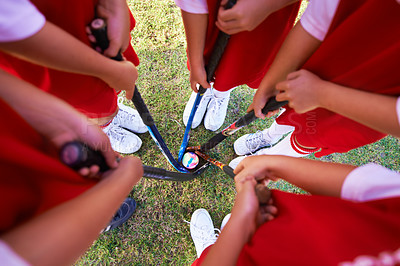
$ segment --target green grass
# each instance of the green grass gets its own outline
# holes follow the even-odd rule
[[[98,265],[190,265],[197,256],[190,236],[189,227],[183,220],[190,220],[191,215],[197,208],[206,208],[214,219],[214,224],[217,228],[226,214],[230,212],[235,197],[234,182],[219,170],[210,166],[199,178],[189,182],[165,182],[147,179],[142,179],[129,195],[138,202],[138,208],[132,219],[118,229],[101,235],[75,265],[83,265],[93,264]],[[182,114],[187,100],[191,92],[189,88],[189,73],[186,66],[186,45],[184,31],[179,10],[172,0],[130,0],[130,6],[137,22],[133,35],[132,43],[140,58],[138,86],[159,130],[173,155],[177,156],[185,128],[182,121]],[[335,154],[320,158],[323,160],[360,165],[370,162],[375,162],[395,170],[400,170],[400,163],[398,159],[399,140],[388,137],[378,142],[343,154]],[[223,142],[210,152],[211,156],[223,162],[228,162],[234,158],[233,142],[241,135],[263,129],[271,123],[273,119],[266,121],[258,120]],[[254,91],[244,85],[232,93],[228,114],[224,126],[231,123],[243,114],[251,102]],[[143,141],[142,149],[135,155],[140,157],[144,164],[173,170],[154,143],[148,133],[140,135]],[[203,143],[214,135],[201,126],[191,132],[190,144],[194,145]],[[298,193],[305,193],[299,189],[285,182],[280,182],[274,185],[278,189]]]

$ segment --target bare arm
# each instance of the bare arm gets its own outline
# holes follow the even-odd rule
[[[256,183],[253,177],[250,176],[242,182],[236,182],[236,186],[237,194],[234,205],[232,209],[231,216],[218,238],[216,242],[211,248],[202,265],[235,265],[243,247],[251,238],[258,227],[264,223],[273,219],[277,215],[278,210],[273,204],[272,198],[267,205],[260,206],[255,191],[255,187]]]
[[[204,59],[203,53],[204,53],[206,35],[208,19],[208,14],[195,14],[186,12],[182,10],[182,17],[185,29],[187,44],[187,48],[190,70],[190,79],[191,87],[193,91],[197,92],[196,84],[198,83],[205,88],[209,88],[211,86],[207,81]]]
[[[248,109],[248,111],[254,109],[256,116],[260,118],[265,118],[261,111],[268,99],[274,94],[275,86],[277,83],[285,80],[288,74],[296,70],[302,66],[315,51],[321,43],[320,41],[312,36],[302,27],[300,23],[297,23],[295,27],[291,31],[282,45],[269,70],[263,79],[253,99],[252,103]]]
[[[397,97],[378,94],[346,87],[330,82],[321,79],[312,73],[306,70],[301,70],[289,74],[286,81],[279,83],[276,87],[280,92],[277,96],[277,100],[288,100],[290,106],[298,113],[303,113],[318,108],[324,108],[349,118],[374,129],[378,131],[390,134],[400,138],[400,127],[397,116],[396,107]]]
[[[109,173],[109,175],[92,188],[79,196],[54,208],[18,227],[6,233],[1,236],[2,240],[9,244],[18,254],[33,265],[70,265],[84,253],[97,237],[102,229],[107,225],[127,195],[143,174],[143,170],[139,159],[132,157],[125,157],[120,163],[118,168]]]
[[[235,265],[243,246],[249,241],[255,230],[255,217],[258,211],[258,201],[254,191],[255,181],[247,180],[239,191],[238,191],[232,211],[231,217],[219,236],[215,244],[211,248],[202,265]]]
[[[312,194],[319,195],[323,195],[339,197],[340,196],[343,183],[347,176],[356,166],[318,161],[306,159],[289,157],[287,156],[275,156],[262,155],[260,156],[253,156],[246,158],[238,165],[234,171],[236,175],[235,179],[237,183],[249,176],[254,176],[257,180],[268,179],[275,180],[281,178],[291,183],[304,189]]]
[[[107,26],[107,30],[108,38],[110,42],[108,49],[104,51],[104,54],[109,57],[115,57],[120,50],[123,52],[127,49],[130,39],[130,25],[129,8],[127,4],[126,0],[99,0],[97,7],[97,15],[102,18],[106,20]]]
[[[26,39],[13,42],[6,42],[0,43],[0,49],[15,56],[33,63],[58,70],[68,72],[92,76],[99,78],[106,82],[109,86],[117,90],[127,90],[127,97],[133,96],[134,85],[138,76],[136,67],[131,63],[127,61],[118,62],[110,59],[100,54],[60,28],[47,21],[43,28],[36,34]]]
[[[242,31],[251,31],[254,29],[271,14],[288,5],[296,2],[299,0],[239,0],[231,9],[225,10],[223,7],[228,0],[223,0],[219,9],[218,14],[218,19],[216,23],[217,27],[228,34],[232,35]]]
[[[37,131],[46,138],[50,140],[59,147],[69,141],[76,140],[82,141],[97,150],[101,150],[107,161],[109,166],[113,168],[117,166],[115,153],[112,149],[108,138],[99,127],[89,122],[88,118],[60,99],[36,88],[30,84],[0,70],[0,98],[6,102],[18,113]],[[87,171],[81,174],[88,175]]]

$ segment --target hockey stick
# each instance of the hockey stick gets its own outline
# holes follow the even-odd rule
[[[61,149],[60,152],[60,160],[66,165],[75,170],[78,170],[84,167],[89,167],[93,165],[98,165],[100,169],[100,172],[105,172],[110,169],[101,153],[92,149],[86,145],[80,142],[76,141],[66,143]],[[188,181],[192,180],[198,176],[204,171],[208,164],[205,164],[200,167],[193,173],[185,173],[173,172],[160,168],[143,165],[144,174],[143,175],[144,177],[149,178],[168,181]]]
[[[132,101],[140,115],[143,121],[148,128],[150,134],[157,146],[170,163],[176,170],[184,173],[188,173],[190,171],[184,167],[178,162],[174,158],[169,150],[157,128],[151,115],[139,92],[137,86],[135,86],[134,94],[132,98]],[[103,51],[107,49],[109,45],[109,41],[107,37],[107,30],[106,25],[104,20],[100,18],[97,18],[90,23],[91,31],[96,40],[97,44]],[[111,59],[122,61],[123,59],[122,55],[119,52],[118,55]]]
[[[208,63],[206,67],[207,78],[207,82],[210,82],[213,78],[216,69],[222,57],[224,51],[231,36],[221,31],[220,30],[215,44]],[[179,151],[178,157],[178,161],[181,162],[187,146],[189,139],[189,135],[195,113],[203,96],[207,89],[200,85],[199,90],[197,94],[189,117],[184,134],[181,145]],[[229,9],[233,7],[236,3],[236,0],[228,0],[228,1],[224,8]]]
[[[227,137],[233,134],[238,130],[256,120],[257,118],[254,113],[254,109],[248,113],[240,118],[207,141],[207,142],[200,146],[196,146],[188,147],[185,151],[194,151],[199,150],[203,152],[207,152],[213,148]],[[262,110],[263,115],[268,113],[268,112],[276,110],[288,103],[287,101],[280,102],[276,101],[276,97],[271,97],[266,104]]]

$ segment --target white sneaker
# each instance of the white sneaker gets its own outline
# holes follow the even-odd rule
[[[212,220],[207,210],[203,209],[197,209],[192,215],[190,223],[190,228],[191,236],[195,245],[197,255],[199,258],[204,249],[216,242],[218,236],[215,232],[215,230],[219,232],[221,230],[214,228]]]
[[[270,147],[279,141],[281,137],[280,136],[273,138],[270,137],[266,132],[266,130],[262,131],[258,131],[255,133],[243,135],[243,136],[237,139],[234,143],[234,148],[235,152],[237,155],[241,155],[252,154],[261,148]]]
[[[236,158],[231,161],[230,160],[229,166],[233,169],[235,169],[240,162],[245,158],[248,156],[246,155],[244,156],[240,156]],[[249,156],[251,156],[250,154]]]
[[[228,92],[229,93],[224,93],[222,97],[219,97],[213,96],[209,103],[207,108],[207,112],[205,116],[204,123],[205,128],[209,130],[214,131],[218,130],[222,125],[224,122],[226,115],[229,101],[230,93]]]
[[[127,106],[122,103],[118,102],[119,111],[113,120],[114,123],[119,126],[127,129],[135,133],[144,133],[148,131],[147,127],[143,122],[137,110]]]
[[[103,129],[103,130],[109,138],[111,143],[112,148],[116,151],[120,153],[126,154],[130,154],[135,152],[139,150],[141,146],[142,142],[140,138],[133,133],[120,127],[114,123],[114,119],[108,126]]]
[[[231,216],[231,213],[230,213],[226,215],[222,221],[221,224],[220,230],[222,231],[225,226],[229,220]]]
[[[197,109],[193,119],[192,126],[191,128],[195,128],[198,127],[203,119],[205,113],[207,109],[207,107],[212,97],[212,95],[210,89],[207,89],[202,98]],[[186,126],[194,103],[196,98],[197,93],[193,91],[185,107],[185,109],[183,115],[183,121],[185,125]]]

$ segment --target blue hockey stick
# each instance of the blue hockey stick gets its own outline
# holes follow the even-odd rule
[[[221,31],[220,31],[217,38],[215,45],[211,54],[210,59],[206,67],[207,78],[207,82],[210,82],[213,78],[216,69],[222,57],[224,51],[229,40],[230,37],[231,36]],[[200,102],[203,96],[207,89],[200,86],[193,105],[186,127],[182,141],[179,151],[178,157],[178,161],[181,162],[184,154],[188,145],[189,135],[193,121],[194,116],[196,112]],[[224,8],[229,9],[233,7],[236,3],[236,0],[229,0]]]

